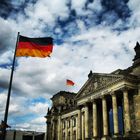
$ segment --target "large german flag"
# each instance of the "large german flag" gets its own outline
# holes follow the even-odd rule
[[[49,57],[52,52],[53,48],[53,39],[51,37],[37,38],[33,38],[25,37],[20,35],[19,38],[19,40],[16,51],[16,55],[17,57],[24,56],[39,57]]]

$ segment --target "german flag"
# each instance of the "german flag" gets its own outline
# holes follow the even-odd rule
[[[51,52],[52,54],[53,46],[53,39],[51,37],[37,38],[31,38],[23,36],[20,35],[19,38],[19,40],[16,51],[16,56],[19,57],[24,56],[39,57],[43,58],[46,57],[50,57]]]
[[[70,86],[74,86],[75,83],[71,80],[67,79],[66,81],[66,85]]]

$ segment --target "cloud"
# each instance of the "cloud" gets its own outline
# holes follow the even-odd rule
[[[84,14],[83,10],[85,7],[86,0],[77,1],[73,0],[71,1],[72,9],[75,9],[77,14],[80,15]]]
[[[35,98],[31,98],[31,100],[28,99],[30,98],[20,97],[16,96],[16,98],[13,94],[11,97],[10,104],[8,119],[8,123],[12,128],[13,129],[26,130],[30,130],[42,132],[45,131],[45,120],[44,116],[46,115],[47,109],[50,103],[47,101],[46,103],[46,101],[42,103],[41,100],[37,102],[34,102]],[[7,98],[7,94],[5,93],[0,93],[0,100],[1,98],[0,107],[1,114],[0,115],[0,119],[3,120],[4,111],[5,109],[5,105],[4,107]],[[25,124],[25,120],[26,118],[26,122]]]
[[[10,24],[7,20],[5,20],[0,17],[0,28],[1,26],[0,31],[0,37],[1,35],[0,40],[0,53],[2,53],[8,50],[13,42],[12,43],[13,39],[12,41],[13,37],[12,39],[13,34],[12,33],[13,31]]]
[[[1,101],[0,104],[0,113],[1,111],[0,118],[2,118],[4,114],[5,105],[4,107],[4,105],[6,101],[6,95],[3,93],[1,93],[0,96]]]
[[[139,17],[140,19],[140,11],[138,7],[140,6],[140,4],[138,0],[132,0],[128,2],[128,5],[132,12],[132,15],[129,21],[129,25],[133,28],[135,28],[139,27],[140,22]]]
[[[1,72],[0,77],[0,87],[6,89],[8,89],[8,83],[10,79],[10,70],[6,69],[0,68],[0,74]]]
[[[92,1],[94,2],[88,3],[88,8],[97,12],[103,11],[102,10],[103,8],[101,4],[101,1],[97,0]]]
[[[17,128],[19,130],[33,131],[40,132],[45,132],[46,126],[44,125],[45,119],[44,117],[39,117],[35,119],[33,119],[29,122],[17,124],[13,127]]]

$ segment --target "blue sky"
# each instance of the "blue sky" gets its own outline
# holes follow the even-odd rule
[[[140,5],[139,0],[62,0],[53,0],[49,1],[43,0],[2,0],[0,6],[0,70],[0,118],[2,121],[4,112],[10,75],[13,56],[18,31],[22,35],[30,37],[41,37],[50,36],[54,38],[54,49],[51,58],[47,58],[43,59],[39,58],[28,58],[24,57],[16,59],[16,67],[14,73],[13,83],[10,106],[8,121],[9,125],[14,129],[45,131],[45,121],[44,117],[46,114],[47,110],[51,105],[50,99],[53,95],[61,90],[71,91],[76,93],[88,78],[87,76],[90,70],[94,72],[109,73],[119,68],[124,69],[132,65],[132,60],[134,57],[135,53],[133,49],[137,41],[140,41],[140,11],[139,9]],[[71,79],[76,83],[74,87],[67,87],[65,84],[66,79]]]

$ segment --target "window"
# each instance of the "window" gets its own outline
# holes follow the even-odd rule
[[[68,128],[70,128],[70,120],[67,121],[68,125]]]
[[[63,123],[63,129],[65,129],[66,124],[64,120]]]
[[[73,118],[73,127],[76,127],[76,118]]]

